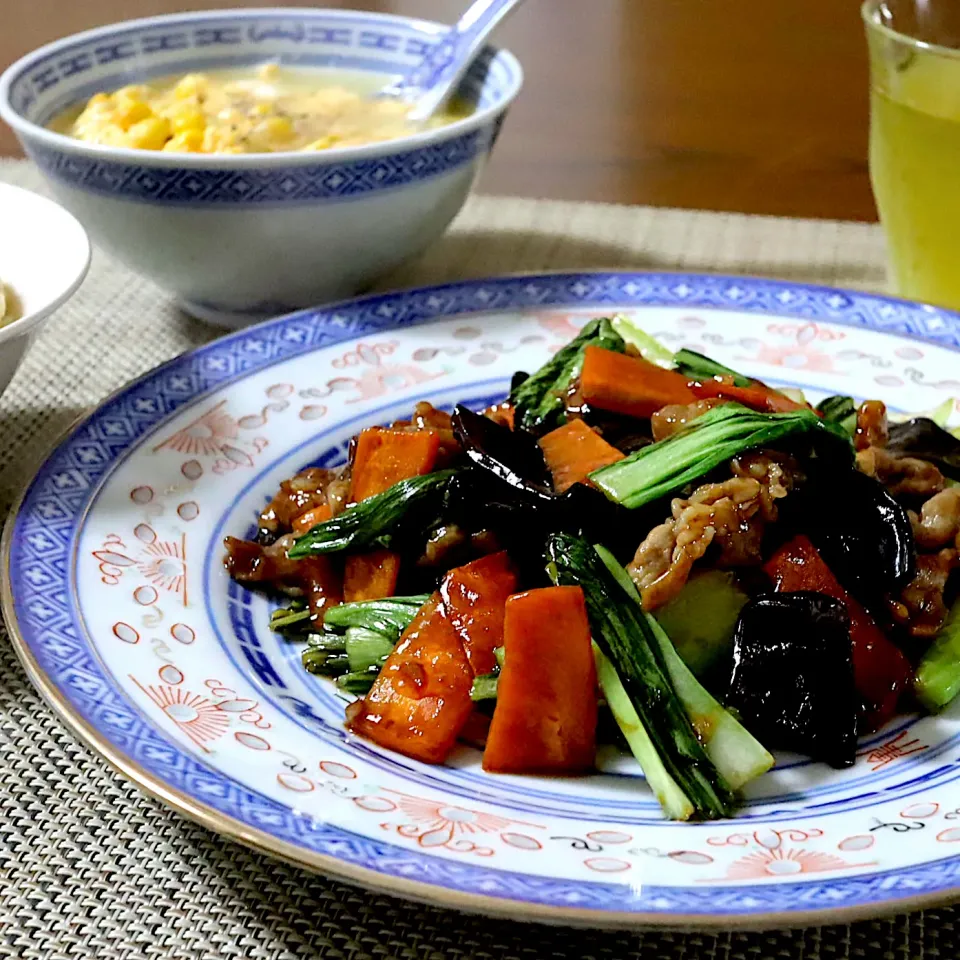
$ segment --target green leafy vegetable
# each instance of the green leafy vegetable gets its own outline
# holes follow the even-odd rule
[[[611,662],[664,767],[693,806],[696,814],[704,819],[726,816],[733,806],[733,793],[707,755],[694,730],[672,683],[658,637],[637,604],[627,597],[594,548],[582,538],[558,533],[550,536],[547,543],[548,570],[553,581],[561,585],[578,585],[583,589],[593,638]]]
[[[341,604],[328,609],[324,616],[324,625],[328,630],[341,631],[350,628],[364,628],[378,633],[395,643],[419,610],[429,598],[426,594],[406,597],[395,597]]]
[[[728,571],[714,569],[694,574],[687,582],[678,595],[652,614],[669,637],[678,654],[697,677],[702,678],[713,668],[727,661],[732,652],[734,631],[741,610],[750,598],[736,585],[734,575]]]
[[[951,609],[947,620],[931,646],[921,660],[916,673],[914,689],[919,700],[931,711],[938,711],[947,706],[960,692],[960,602],[956,602]]]
[[[848,434],[852,436],[856,428],[856,418],[857,406],[852,397],[837,395],[826,398],[816,407],[825,420],[836,424]]]
[[[337,678],[342,688],[355,693],[363,693],[370,687],[399,638],[429,597],[423,596],[397,597],[343,604],[330,608],[324,614],[324,632],[310,632],[306,637],[307,645],[302,654],[302,664],[308,672]]]
[[[270,628],[275,631],[282,632],[293,632],[308,629],[311,625],[311,612],[303,601],[295,601],[287,607],[275,610],[272,614],[270,620]]]
[[[435,519],[443,503],[448,487],[457,470],[448,469],[403,480],[395,484],[382,493],[371,496],[353,505],[337,516],[314,527],[296,541],[288,554],[292,559],[351,550],[375,548],[392,548],[405,533],[424,528],[426,519]]]
[[[641,612],[658,644],[667,673],[692,725],[712,762],[725,783],[733,790],[738,790],[748,782],[770,769],[774,763],[774,757],[702,686],[677,652],[666,632],[652,615]],[[629,575],[606,548],[597,545],[597,552],[609,572],[640,610],[641,599]],[[709,616],[709,611],[701,610],[702,616]]]
[[[478,701],[496,699],[497,693],[499,674],[495,673],[476,676],[473,681],[470,693],[471,700]]]
[[[337,677],[336,682],[338,687],[346,692],[359,696],[365,695],[373,685],[379,672],[379,667],[360,671],[345,673]]]
[[[617,315],[611,321],[612,327],[625,343],[635,348],[644,359],[666,369],[672,369],[675,361],[675,355],[655,339],[622,315]]]
[[[771,445],[788,437],[806,433],[814,434],[816,438],[831,441],[839,463],[852,461],[853,452],[849,436],[837,425],[820,418],[808,409],[772,414],[756,412],[736,403],[728,403],[710,410],[695,419],[682,431],[637,451],[620,461],[590,473],[590,480],[613,501],[631,509],[639,507],[675,492],[746,450]]]
[[[587,323],[576,337],[560,350],[536,372],[511,391],[509,398],[515,409],[515,421],[517,426],[529,431],[545,433],[565,422],[566,397],[571,384],[582,368],[584,349],[588,344],[617,352],[624,352],[624,342],[607,318],[600,318]]]
[[[310,673],[333,677],[349,671],[350,667],[349,659],[344,649],[325,645],[321,643],[311,643],[302,653],[302,665]]]
[[[380,667],[392,651],[396,642],[379,632],[363,627],[351,627],[346,630],[345,639],[345,649],[348,659],[350,672],[361,672],[366,671],[375,666]]]
[[[693,379],[701,380],[722,377],[732,378],[733,385],[740,387],[750,387],[754,381],[747,377],[697,352],[683,348],[674,355],[674,362],[678,371]]]

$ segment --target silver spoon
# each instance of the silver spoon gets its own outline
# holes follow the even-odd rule
[[[523,0],[475,0],[449,32],[430,48],[423,60],[403,77],[378,92],[376,96],[401,99],[413,103],[406,119],[415,123],[425,121],[445,105],[491,33]]]

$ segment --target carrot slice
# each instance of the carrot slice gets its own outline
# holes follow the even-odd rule
[[[488,555],[450,571],[441,585],[440,592],[449,618],[460,638],[474,675],[491,673],[497,665],[493,650],[503,644],[504,609],[507,599],[517,588],[517,575],[507,553],[503,552]]]
[[[487,408],[483,411],[483,415],[488,417],[496,422],[513,430],[515,425],[515,407],[508,401],[504,401],[499,404],[493,405]]]
[[[410,431],[399,429],[374,427],[365,429],[358,436],[351,477],[350,500],[357,502],[373,495],[381,493],[399,481],[430,472],[433,468],[440,445],[440,436],[431,430]]]
[[[688,386],[686,377],[676,372],[664,369],[643,359],[622,354],[589,345],[585,350],[580,382],[582,396],[589,405],[609,411],[646,419],[666,404],[692,404],[697,398]]]
[[[351,477],[350,500],[356,502],[384,491],[399,481],[431,472],[435,463],[440,444],[439,434],[428,430],[413,431],[375,427],[363,430],[358,437]],[[400,562],[399,556],[385,550],[347,557],[344,573],[344,599],[348,602],[376,599],[391,596],[396,588]]]
[[[331,508],[327,503],[307,510],[293,519],[291,526],[293,534],[301,534],[305,533],[317,525],[331,519],[332,512]]]
[[[445,612],[439,593],[434,593],[404,633],[365,698],[350,705],[347,710],[347,727],[381,746],[427,763],[441,763],[446,758],[474,710],[470,695],[473,676],[459,637]]]
[[[584,597],[580,587],[564,586],[538,589],[514,595],[507,600],[504,629],[504,664],[498,683],[497,701],[483,757],[484,770],[505,773],[576,773],[594,766],[597,713],[596,674]]]
[[[344,597],[347,602],[355,602],[389,597],[395,595],[400,566],[400,556],[386,548],[348,557],[345,564],[343,585]]]
[[[582,420],[574,419],[541,437],[539,441],[544,457],[552,475],[554,489],[561,494],[575,483],[585,481],[592,471],[623,459],[624,454],[608,443],[594,430]]]
[[[716,397],[738,402],[754,410],[772,413],[793,411],[810,407],[796,401],[760,382],[748,387],[739,387],[713,379],[708,379],[701,382],[690,382],[690,389],[699,398],[711,398]]]

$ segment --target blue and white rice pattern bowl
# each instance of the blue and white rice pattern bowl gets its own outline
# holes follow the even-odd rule
[[[14,128],[28,156],[38,164],[59,200],[83,222],[100,246],[178,296],[191,313],[234,326],[318,301],[354,293],[427,246],[439,236],[460,209],[495,142],[508,109],[522,84],[522,70],[513,55],[487,47],[468,72],[459,93],[477,107],[469,117],[398,140],[320,152],[231,155],[180,154],[107,147],[86,143],[45,128],[63,110],[101,91],[161,76],[279,62],[286,66],[397,75],[408,71],[449,28],[409,18],[351,11],[277,9],[172,15],[122,23],[79,34],[41,48],[11,66],[0,79],[0,116]]]

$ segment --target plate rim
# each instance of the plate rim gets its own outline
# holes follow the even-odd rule
[[[102,757],[112,770],[147,794],[204,828],[287,863],[382,894],[472,914],[559,925],[602,929],[758,930],[853,922],[950,904],[960,899],[960,886],[879,901],[795,911],[776,910],[759,913],[682,913],[615,911],[553,905],[473,893],[386,873],[291,843],[219,810],[174,786],[142,766],[96,728],[69,701],[39,663],[21,631],[16,609],[11,565],[14,531],[25,501],[48,459],[106,404],[173,365],[212,346],[248,336],[251,331],[351,305],[388,299],[400,295],[475,286],[496,281],[600,275],[615,277],[686,277],[717,282],[758,283],[794,289],[850,295],[917,308],[927,308],[952,316],[960,328],[960,314],[946,309],[874,292],[739,274],[707,273],[679,270],[563,270],[514,273],[378,292],[292,312],[228,334],[178,354],[126,382],[70,422],[36,458],[6,518],[0,540],[0,606],[12,646],[31,683],[73,736]],[[379,331],[400,333],[408,327],[499,309],[482,305],[479,310],[454,312]],[[211,388],[191,395],[190,403],[255,371],[242,371]],[[902,338],[918,339],[948,349],[952,348],[933,338],[863,327]],[[330,344],[354,342],[369,334],[350,331]],[[832,317],[821,320],[859,327]],[[571,302],[564,305],[574,308],[591,305]],[[542,304],[540,309],[557,309],[557,304]],[[744,309],[732,301],[725,309]]]

